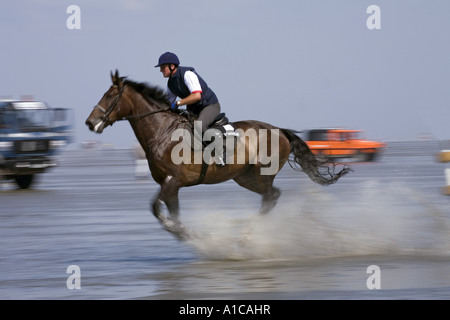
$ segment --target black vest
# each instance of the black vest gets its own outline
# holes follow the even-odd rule
[[[168,87],[171,92],[177,96],[183,99],[190,95],[191,93],[186,85],[184,81],[184,76],[186,71],[190,71],[194,72],[197,76],[199,80],[200,85],[202,89],[201,100],[194,104],[187,106],[187,109],[198,115],[206,106],[218,103],[218,100],[215,94],[208,86],[204,80],[196,73],[194,68],[190,67],[185,67],[179,66],[177,70],[168,81]]]

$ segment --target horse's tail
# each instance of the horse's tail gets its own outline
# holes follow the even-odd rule
[[[351,171],[345,164],[343,169],[337,173],[334,172],[335,166],[331,168],[318,160],[307,144],[298,136],[296,135],[295,131],[287,129],[280,129],[289,141],[291,148],[291,153],[292,157],[288,159],[289,164],[294,170],[299,170],[295,164],[300,165],[301,169],[309,176],[312,181],[322,185],[327,185],[335,183],[339,178]]]

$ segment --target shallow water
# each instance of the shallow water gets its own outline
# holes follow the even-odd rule
[[[392,142],[377,163],[351,163],[353,171],[334,185],[325,187],[315,185],[304,173],[293,171],[287,164],[276,178],[275,185],[283,191],[276,208],[266,217],[255,216],[260,204],[260,198],[231,181],[216,185],[185,188],[180,191],[181,220],[200,237],[194,240],[181,243],[161,228],[149,210],[149,202],[160,188],[150,179],[136,178],[132,150],[88,150],[66,151],[60,156],[60,166],[40,176],[32,190],[17,190],[14,184],[5,182],[0,185],[0,299],[450,299],[450,197],[442,194],[441,189],[445,184],[444,170],[450,165],[436,162],[436,154],[447,146],[441,142]],[[67,267],[77,265],[80,270],[80,289],[67,289]],[[367,268],[372,265],[379,266],[379,289],[369,290]]]

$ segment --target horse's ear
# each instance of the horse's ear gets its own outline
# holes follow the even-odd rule
[[[121,80],[120,76],[119,78],[119,73],[117,68],[114,75],[111,70],[111,74],[111,79],[113,83],[113,84],[118,85],[120,84]]]

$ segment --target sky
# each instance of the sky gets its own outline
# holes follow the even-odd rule
[[[120,75],[166,88],[167,81],[155,66],[161,53],[168,51],[177,53],[182,65],[194,67],[218,96],[222,109],[231,121],[246,120],[260,120],[281,127],[299,130],[326,127],[344,127],[364,130],[367,138],[385,141],[415,140],[425,135],[433,139],[450,140],[450,0],[277,0],[97,0],[17,0],[0,2],[0,98],[19,99],[21,95],[32,95],[54,107],[73,108],[76,146],[84,141],[93,140],[123,148],[132,146],[136,140],[129,124],[124,121],[106,129],[101,135],[89,131],[83,122],[111,84],[110,72],[118,68]],[[67,21],[73,22],[73,11],[66,10],[73,4],[79,7],[79,29],[68,28]],[[368,29],[367,20],[379,23],[379,29]],[[379,7],[379,15],[367,10],[372,4]]]

